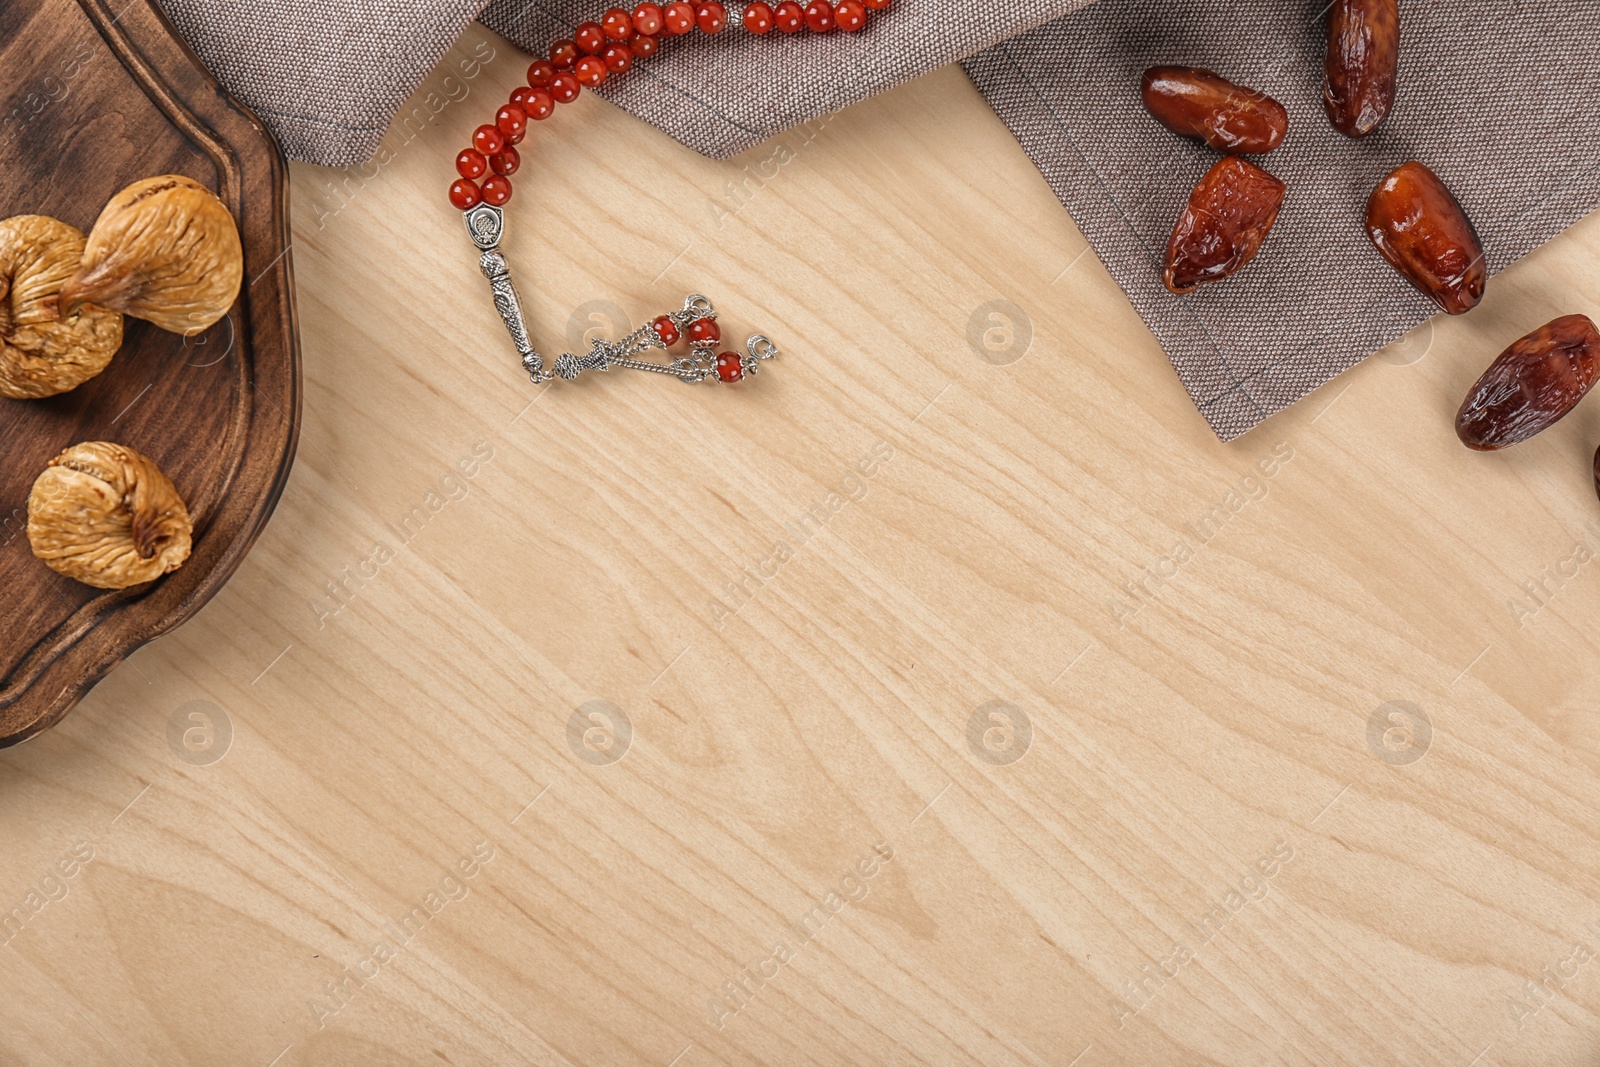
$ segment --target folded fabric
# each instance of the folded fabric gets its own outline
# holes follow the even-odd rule
[[[157,0],[175,27],[218,80],[268,126],[289,158],[338,168],[365,161],[373,155],[399,109],[484,6],[484,0]]]
[[[290,158],[331,166],[346,166],[370,159],[399,109],[473,18],[541,56],[554,39],[570,36],[576,24],[598,18],[609,4],[591,0],[158,0],[172,22],[218,79],[272,129]],[[721,158],[754,146],[774,134],[977,52],[1088,4],[1094,0],[1043,0],[1025,5],[958,6],[950,0],[900,0],[857,34],[770,33],[759,39],[732,25],[720,35],[663,40],[659,54],[600,92],[700,152]],[[727,0],[731,23],[744,5]]]
[[[670,39],[652,61],[634,69],[643,77],[628,77],[603,90],[608,98],[697,151],[719,159],[743,151],[792,126],[842,108],[919,75],[956,61],[1087,5],[1094,0],[1050,0],[1024,5],[966,6],[947,0],[899,0],[888,12],[874,15],[864,32],[828,34],[772,32],[759,39],[742,32],[729,32],[682,47]],[[585,0],[496,0],[482,14],[484,24],[529,49],[543,50],[551,39],[569,34],[574,24],[596,17],[593,5]],[[745,5],[729,2],[730,18],[735,20]]]
[[[659,55],[601,91],[614,102],[707,156],[723,157],[941,65],[959,60],[1075,218],[1094,250],[1162,344],[1203,416],[1223,440],[1239,435],[1426,319],[1435,309],[1376,256],[1361,226],[1367,194],[1385,173],[1410,157],[1425,161],[1452,187],[1480,230],[1491,272],[1499,271],[1599,205],[1600,9],[1589,3],[1540,5],[1473,0],[1445,6],[1402,0],[1402,71],[1394,114],[1376,135],[1355,143],[1332,131],[1319,103],[1326,0],[1058,0],[974,8],[944,0],[899,0],[859,34],[725,34],[664,43]],[[473,17],[528,49],[539,50],[600,10],[587,0],[314,0],[160,0],[175,23],[218,77],[274,130],[290,157],[339,167],[369,158],[401,105]],[[1292,129],[1282,147],[1257,161],[1289,184],[1286,206],[1259,257],[1237,276],[1179,298],[1161,287],[1160,262],[1175,217],[1216,153],[1160,128],[1141,108],[1138,83],[1143,69],[1156,63],[1206,66],[1273,95],[1289,108]]]

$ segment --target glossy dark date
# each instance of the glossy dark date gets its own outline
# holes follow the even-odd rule
[[[1277,217],[1287,190],[1284,183],[1255,165],[1237,157],[1228,157],[1215,164],[1196,186],[1171,235],[1165,257],[1164,282],[1169,290],[1179,295],[1191,292],[1202,284],[1226,278],[1248,264],[1258,252]]]
[[[1522,442],[1545,430],[1570,412],[1600,378],[1600,332],[1586,315],[1577,314],[1560,317],[1517,340],[1498,357],[1472,388],[1459,410],[1456,421],[1457,434],[1466,446],[1481,451],[1497,450]]]
[[[1405,163],[1382,180],[1370,196],[1365,220],[1369,237],[1385,260],[1450,314],[1462,314],[1481,302],[1486,282],[1486,269],[1482,247],[1473,225],[1449,189],[1428,167],[1414,161]]]
[[[1400,39],[1398,0],[1334,0],[1329,10],[1327,49],[1325,60],[1324,107],[1334,128],[1352,138],[1362,138],[1374,132],[1389,114],[1394,103]]]
[[[1259,154],[1272,151],[1281,143],[1288,129],[1288,113],[1282,104],[1262,92],[1236,84],[1211,71],[1193,67],[1164,66],[1147,69],[1142,80],[1143,105],[1156,120],[1178,135],[1199,138],[1212,148],[1229,153]]]

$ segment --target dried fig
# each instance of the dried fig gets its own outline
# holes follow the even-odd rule
[[[1323,104],[1333,126],[1348,137],[1363,138],[1376,130],[1388,115],[1394,102],[1400,38],[1398,0],[1334,0],[1329,9]]]
[[[66,319],[59,316],[58,297],[62,285],[78,267],[86,242],[80,230],[45,216],[21,216],[0,220],[0,395],[16,398],[48,397],[71,389],[102,371],[122,343],[122,315],[87,304]]]
[[[81,268],[61,289],[62,306],[69,314],[85,302],[117,310],[175,333],[190,335],[204,330],[224,316],[238,295],[243,275],[242,248],[235,220],[222,202],[201,184],[185,176],[167,175],[139,181],[122,190],[106,205],[89,233]]]
[[[1166,251],[1164,280],[1168,289],[1179,295],[1194,291],[1201,284],[1225,278],[1245,266],[1257,253],[1275,221],[1286,192],[1285,184],[1260,168],[1237,157],[1228,157],[1215,164],[1196,186],[1173,231]]]
[[[1461,314],[1476,306],[1482,299],[1486,283],[1486,267],[1481,244],[1472,223],[1450,191],[1432,170],[1413,160],[1399,167],[1380,182],[1369,198],[1366,221],[1369,238],[1386,261],[1450,314]]]
[[[56,457],[34,483],[28,502],[28,535],[34,555],[57,572],[94,587],[116,589],[150,581],[179,567],[190,554],[192,525],[186,506],[173,485],[154,462],[129,447],[107,442],[85,442],[70,447]]]
[[[1181,136],[1197,137],[1216,150],[1232,153],[1258,154],[1272,151],[1281,143],[1288,129],[1288,114],[1282,103],[1263,93],[1231,82],[1208,69],[1190,67],[1164,66],[1147,69],[1142,80],[1142,99],[1147,110],[1162,125]]]
[[[1560,317],[1518,339],[1499,356],[1475,384],[1459,410],[1456,421],[1457,435],[1469,448],[1481,451],[1494,451],[1525,441],[1557,422],[1575,407],[1600,377],[1600,332],[1587,316],[1577,314]]]

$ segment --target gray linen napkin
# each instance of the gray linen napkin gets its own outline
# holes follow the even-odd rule
[[[156,0],[210,70],[272,129],[290,158],[331,166],[347,166],[371,158],[397,111],[473,17],[541,57],[550,43],[614,4],[631,8],[637,0]],[[744,4],[725,0],[731,26],[717,37],[664,38],[659,54],[604,91],[604,95],[698,151],[719,158],[740,152],[784,130],[1008,39],[1095,0],[1039,0],[1025,5],[957,6],[950,0],[897,0],[888,12],[874,13],[866,30],[856,34],[771,33],[758,40],[734,25]]]
[[[608,98],[697,151],[719,159],[743,151],[792,126],[852,104],[909,79],[971,55],[1095,0],[1049,0],[1023,5],[957,5],[950,0],[897,0],[888,11],[871,13],[867,29],[855,34],[835,32],[823,38],[805,31],[791,36],[775,31],[758,40],[745,32],[727,32],[712,38],[667,39],[658,55],[603,91]],[[543,51],[552,39],[569,34],[574,24],[597,16],[593,0],[494,0],[481,15],[484,24],[529,49]],[[745,5],[729,1],[730,23]]]
[[[1378,259],[1360,228],[1367,194],[1387,170],[1412,157],[1430,164],[1456,192],[1481,232],[1491,271],[1499,271],[1600,205],[1600,2],[1579,0],[1537,6],[1521,0],[1402,1],[1402,66],[1396,111],[1378,134],[1357,144],[1333,132],[1319,106],[1324,0],[1044,0],[1026,5],[956,5],[950,0],[900,0],[859,34],[750,36],[741,32],[664,43],[661,54],[603,91],[616,103],[704,154],[721,157],[957,59],[1027,151],[1166,351],[1203,416],[1223,440],[1234,438],[1428,318],[1434,308]],[[398,108],[471,18],[538,52],[606,5],[584,0],[313,0],[160,0],[175,23],[221,80],[273,128],[291,157],[341,167],[370,157]],[[1257,160],[1290,185],[1284,210],[1260,257],[1238,276],[1178,298],[1161,287],[1159,265],[1171,225],[1215,153],[1169,134],[1142,111],[1137,90],[1142,69],[1160,62],[1208,66],[1277,97],[1291,112],[1291,132],[1279,151]]]
[[[270,128],[289,158],[338,168],[365,161],[375,153],[398,110],[483,7],[485,0],[156,0],[208,69]]]

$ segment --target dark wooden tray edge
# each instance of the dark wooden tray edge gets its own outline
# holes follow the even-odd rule
[[[0,699],[0,749],[22,742],[53,726],[109,672],[136,649],[190,619],[232,577],[270,517],[286,485],[296,451],[301,415],[300,353],[294,300],[287,161],[274,138],[250,110],[232,97],[207,71],[152,2],[139,0],[117,12],[104,0],[77,0],[106,42],[180,128],[216,165],[224,181],[230,171],[218,154],[249,138],[257,142],[267,163],[265,204],[246,203],[251,212],[265,212],[284,252],[268,265],[252,264],[247,245],[246,284],[241,297],[250,331],[250,381],[277,376],[287,404],[267,412],[255,401],[260,390],[247,395],[248,420],[230,484],[252,463],[271,467],[267,491],[249,502],[224,494],[207,527],[239,526],[197,578],[181,581],[187,567],[145,589],[95,599],[63,626],[79,632],[56,649],[23,686]],[[173,69],[173,63],[190,64],[195,85],[180,95],[175,87],[148,76],[155,71]],[[246,164],[238,159],[234,168],[241,186],[223,193],[236,204],[245,204]],[[255,359],[263,348],[281,350],[285,357],[279,367],[261,367]],[[204,130],[222,136],[222,142],[200,135]]]

